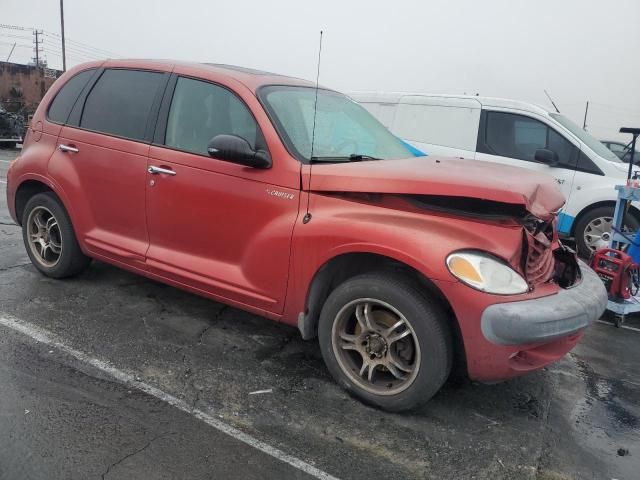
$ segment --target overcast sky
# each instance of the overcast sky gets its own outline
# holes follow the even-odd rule
[[[113,0],[105,1],[65,0],[66,36],[75,43],[69,43],[68,62],[73,65],[99,52],[85,48],[81,43],[128,57],[162,58],[238,64],[314,80],[320,29],[325,31],[320,84],[344,91],[400,91],[464,93],[506,97],[535,102],[550,108],[542,89],[547,89],[563,112],[582,125],[585,102],[591,100],[586,129],[598,137],[615,137],[619,126],[640,126],[640,0],[453,0],[377,1],[324,0],[316,2],[300,0],[171,0]],[[52,31],[44,37],[45,55],[51,66],[61,65],[59,55],[59,0],[0,0],[2,23]],[[33,53],[29,48],[31,33],[0,28],[0,59],[5,60],[14,41],[19,42],[11,61],[26,62]]]

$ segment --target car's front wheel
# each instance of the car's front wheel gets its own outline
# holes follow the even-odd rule
[[[30,260],[37,269],[47,276],[55,278],[64,278],[78,274],[88,266],[91,260],[83,254],[79,246],[70,220],[66,211],[54,194],[47,192],[37,194],[28,200],[23,213],[22,222],[23,240]]]
[[[451,371],[452,359],[451,335],[446,315],[438,303],[431,300],[409,280],[395,274],[378,273],[361,275],[350,279],[338,286],[330,295],[321,312],[319,327],[319,340],[323,357],[331,374],[342,387],[362,401],[389,411],[399,411],[413,409],[427,402],[442,386]]]

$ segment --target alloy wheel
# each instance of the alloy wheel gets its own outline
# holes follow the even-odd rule
[[[31,251],[35,259],[41,264],[46,267],[53,267],[59,262],[62,252],[62,237],[57,219],[50,210],[42,206],[37,206],[30,213],[27,220],[27,227],[28,243]]]
[[[356,384],[368,392],[379,395],[393,395],[401,392],[410,386],[417,376],[420,365],[421,354],[416,334],[407,318],[394,307],[385,302],[370,298],[361,298],[353,301],[344,306],[338,313],[332,326],[332,345],[335,356],[341,369]]]

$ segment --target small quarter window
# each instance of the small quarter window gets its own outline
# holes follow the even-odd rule
[[[156,72],[116,69],[112,69],[104,72],[89,94],[85,103],[79,127],[87,129],[136,140],[143,140],[145,133],[150,112],[158,89],[162,82],[163,74]]]
[[[48,114],[48,119],[53,122],[62,124],[66,123],[69,115],[78,97],[95,72],[95,69],[89,69],[78,73],[66,82],[58,92],[49,107]]]

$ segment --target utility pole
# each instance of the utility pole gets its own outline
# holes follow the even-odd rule
[[[586,132],[586,130],[587,115],[589,106],[589,101],[588,102],[587,100],[586,105],[585,111],[583,124],[583,128]]]
[[[64,13],[63,0],[60,0],[60,10],[61,32],[61,38],[62,56],[63,68],[63,72],[66,71],[66,54],[65,41],[64,18]]]
[[[42,42],[40,36],[43,32],[40,30],[34,29],[35,41],[35,62],[36,68],[39,68],[41,63],[40,56],[40,46]]]

